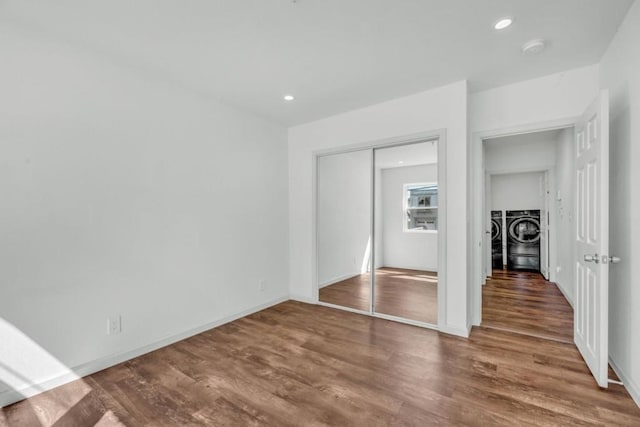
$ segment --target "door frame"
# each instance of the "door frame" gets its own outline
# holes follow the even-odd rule
[[[421,327],[438,330],[446,324],[446,306],[447,290],[446,273],[447,259],[446,255],[447,205],[446,166],[447,152],[446,129],[439,129],[431,131],[423,132],[342,146],[338,148],[319,150],[312,152],[313,181],[312,186],[313,190],[312,199],[312,225],[314,231],[312,235],[312,276],[313,300],[315,304]],[[376,239],[375,230],[375,153],[375,149],[403,146],[426,141],[437,141],[438,153],[438,249],[437,320],[437,324],[432,324],[375,312],[373,308],[375,293],[375,274],[373,270],[375,266],[375,243]],[[318,196],[318,161],[320,157],[370,149],[372,153],[371,176],[371,238],[372,246],[370,256],[372,271],[370,286],[370,311],[365,311],[323,302],[319,300],[318,264],[317,256],[318,252],[318,223],[317,218]]]
[[[528,173],[539,173],[548,177],[550,183],[549,188],[556,191],[555,165],[543,165],[539,167],[527,168],[506,168],[490,170],[485,170],[485,179],[489,180],[494,176]],[[557,259],[550,256],[550,252],[557,253],[556,233],[551,233],[550,230],[555,231],[555,220],[551,224],[547,223],[547,264],[549,279],[545,279],[555,283],[556,277],[555,268],[557,264]],[[550,191],[545,196],[545,203],[546,211],[556,213],[555,208],[552,207],[551,198],[554,192]],[[490,228],[491,214],[491,209],[489,209],[485,202],[483,213],[485,219],[484,221]],[[485,257],[489,260],[485,264],[490,265],[491,257],[489,256],[491,248],[491,240],[485,240]],[[484,278],[491,277],[490,273],[486,271]],[[502,231],[506,234],[506,226]],[[484,200],[488,199],[485,194]],[[544,219],[541,217],[540,222]],[[487,235],[485,232],[485,239]],[[488,187],[490,187],[490,181]]]
[[[482,287],[486,283],[485,266],[485,254],[487,250],[485,236],[486,219],[485,204],[485,185],[487,176],[484,159],[484,140],[500,137],[511,136],[574,127],[580,117],[569,117],[562,119],[530,123],[498,129],[474,132],[471,138],[471,178],[470,199],[472,238],[472,264],[471,281],[468,285],[468,290],[471,296],[472,305],[471,309],[472,315],[472,325],[479,326],[482,321]],[[541,171],[541,167],[534,170]]]

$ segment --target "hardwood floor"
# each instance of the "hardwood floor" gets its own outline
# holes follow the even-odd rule
[[[319,306],[289,301],[177,343],[0,410],[0,424],[12,426],[68,425],[73,426],[112,425],[140,426],[189,425],[241,426],[252,425],[301,426],[313,425],[396,426],[460,425],[483,426],[552,425],[595,425],[640,426],[640,410],[621,386],[613,385],[607,390],[599,390],[574,345],[484,328],[474,329],[469,339],[448,336],[435,331]]]
[[[483,288],[483,309],[482,322],[483,326],[502,329],[565,342],[573,343],[573,310],[555,283],[546,281],[540,273],[499,270],[493,270],[492,275]]]
[[[375,301],[376,312],[434,324],[437,324],[437,273],[424,271],[393,268],[381,268],[376,270]],[[368,311],[370,298],[370,274],[363,274],[320,289],[319,297],[320,301],[347,307]]]

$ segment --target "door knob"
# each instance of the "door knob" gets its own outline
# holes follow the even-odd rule
[[[596,263],[596,264],[600,262],[600,259],[597,253],[593,255],[584,254],[584,261],[587,262],[592,262]]]
[[[605,264],[609,263],[612,264],[616,264],[620,262],[621,260],[621,258],[614,256],[609,256],[603,255],[602,258],[602,263]]]

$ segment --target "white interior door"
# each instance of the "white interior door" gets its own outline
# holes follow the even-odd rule
[[[549,210],[548,201],[548,172],[545,172],[540,179],[540,200],[542,208],[540,211],[540,270],[545,279],[549,280],[549,266],[548,259],[549,255],[548,250],[548,214]]]
[[[485,197],[483,201],[484,224],[485,228],[484,241],[485,253],[486,257],[485,262],[485,274],[483,284],[486,284],[486,278],[492,276],[493,261],[492,250],[492,234],[491,201],[491,175],[485,173]]]
[[[609,149],[609,104],[607,91],[602,91],[600,95],[586,111],[576,125],[575,141],[576,167],[576,226],[576,296],[574,318],[574,341],[600,387],[606,388],[608,383],[608,270],[609,258],[608,253]]]

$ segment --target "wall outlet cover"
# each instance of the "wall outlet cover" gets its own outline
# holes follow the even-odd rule
[[[110,335],[119,334],[121,331],[121,316],[116,316],[112,317],[107,318],[107,334]]]

